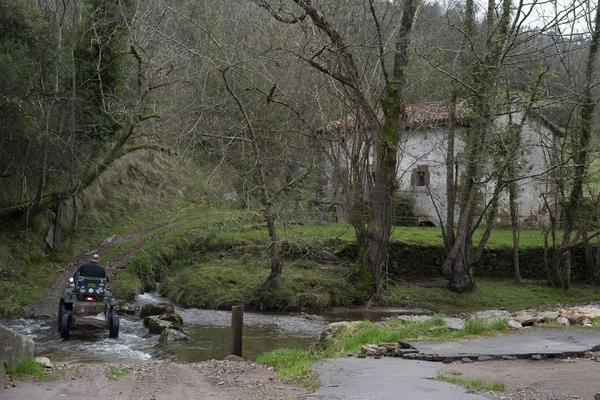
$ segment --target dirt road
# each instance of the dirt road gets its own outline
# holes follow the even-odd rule
[[[0,387],[0,400],[62,400],[66,399],[123,400],[178,400],[201,399],[224,400],[281,400],[297,398],[306,393],[302,390],[273,379],[274,372],[266,368],[252,363],[220,361],[209,361],[190,364],[168,363],[149,363],[133,365],[93,364],[71,364],[58,370],[61,379],[47,383],[29,382],[15,382],[16,387]],[[113,377],[115,370],[126,371],[122,377]]]
[[[600,362],[589,359],[577,359],[575,360],[554,360],[538,361],[526,360],[494,361],[464,364],[458,363],[438,365],[440,372],[446,374],[459,374],[462,379],[501,382],[505,384],[508,392],[516,393],[511,398],[504,394],[498,395],[508,399],[594,399],[596,394],[600,392]]]
[[[170,224],[165,230],[166,223],[143,228],[136,231],[125,236],[111,238],[107,240],[95,249],[92,249],[75,257],[65,266],[40,298],[32,302],[29,306],[29,313],[32,318],[53,318],[56,316],[60,298],[67,283],[69,278],[74,274],[79,265],[90,259],[93,254],[103,255],[125,243],[132,242],[136,242],[121,253],[112,258],[108,264],[104,265],[113,274],[118,270],[124,267],[131,257],[147,244],[160,239],[173,230],[180,226],[182,222]]]

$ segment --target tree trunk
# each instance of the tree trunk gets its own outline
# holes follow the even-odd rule
[[[455,171],[455,146],[456,124],[457,92],[455,85],[453,85],[451,100],[450,105],[449,119],[448,138],[446,160],[446,200],[447,204],[445,233],[444,237],[445,253],[448,254],[452,248],[455,238],[455,229],[454,224],[456,201],[456,191],[454,169]],[[443,271],[445,275],[450,275],[450,271]]]
[[[521,282],[522,279],[520,271],[519,257],[520,247],[520,233],[518,223],[516,225],[512,225],[513,249],[513,264],[514,278],[516,282]]]
[[[472,246],[472,238],[474,231],[474,220],[476,209],[477,197],[481,184],[481,178],[487,158],[488,149],[493,127],[493,117],[496,106],[498,90],[497,86],[500,68],[502,63],[501,54],[508,40],[512,4],[511,0],[504,0],[501,18],[497,22],[495,0],[488,0],[487,14],[484,26],[486,35],[485,39],[483,56],[472,55],[472,76],[473,84],[476,90],[472,95],[474,118],[473,125],[469,128],[465,152],[466,163],[464,178],[464,190],[455,243],[446,258],[442,267],[442,271],[450,271],[449,288],[454,291],[463,292],[472,290],[474,286],[472,271],[474,260]],[[478,35],[475,14],[474,0],[467,0],[465,4],[465,33],[473,40]]]
[[[510,211],[513,246],[513,268],[515,281],[520,282],[521,279],[519,259],[520,241],[519,214],[518,213],[517,190],[518,190],[516,182],[514,180],[517,177],[510,173],[508,178],[513,179],[513,181],[509,183],[509,205]]]
[[[477,189],[475,185],[471,184],[468,189],[465,201],[460,213],[456,237],[452,248],[443,263],[442,269],[450,272],[448,279],[449,281],[449,289],[458,292],[464,292],[471,291],[474,287],[474,282],[472,272],[472,266],[473,262],[472,257],[472,234],[471,230],[473,219],[473,210]]]
[[[472,291],[475,285],[474,282],[472,270],[472,256],[473,254],[472,243],[466,229],[459,229],[453,249],[453,256],[446,259],[451,261],[450,267],[451,273],[449,280],[448,286],[450,290],[461,293]]]
[[[585,74],[585,88],[581,104],[579,108],[579,136],[573,139],[574,154],[573,159],[574,163],[573,182],[564,211],[564,229],[563,244],[564,252],[561,256],[560,274],[562,278],[561,286],[566,289],[570,287],[571,281],[571,240],[581,213],[581,205],[583,198],[583,187],[589,168],[589,155],[592,136],[592,127],[594,110],[597,104],[592,92],[597,55],[600,48],[600,0],[599,0],[596,9],[595,23],[589,50]]]
[[[367,262],[373,274],[375,294],[375,299],[380,299],[383,293],[384,285],[385,272],[387,265],[390,239],[392,228],[392,200],[396,185],[396,173],[397,151],[386,142],[380,139],[376,144],[377,152],[376,159],[375,182],[373,190],[373,222],[367,231]]]
[[[266,283],[268,286],[275,287],[278,285],[282,270],[282,264],[280,254],[280,242],[277,235],[276,228],[272,211],[272,206],[269,201],[264,204],[264,217],[268,229],[270,242],[269,249],[271,264],[271,271]]]
[[[399,140],[404,133],[407,125],[406,107],[404,93],[406,81],[405,75],[409,57],[408,51],[419,0],[405,0],[403,13],[400,22],[394,55],[394,63],[392,79],[387,85],[381,103],[384,119],[383,126],[377,130],[374,139],[376,163],[374,174],[373,201],[373,220],[367,231],[367,247],[366,260],[374,278],[374,300],[381,300],[384,289],[385,270],[387,266],[388,255],[392,226],[392,201],[396,188],[396,172]]]

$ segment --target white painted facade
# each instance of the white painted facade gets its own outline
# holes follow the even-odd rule
[[[399,191],[414,198],[414,212],[422,221],[426,221],[439,227],[445,219],[447,210],[446,192],[446,171],[447,127],[435,127],[424,129],[418,129],[410,133],[399,150],[399,162],[398,171]],[[530,118],[523,126],[522,134],[520,170],[517,183],[518,195],[519,219],[522,225],[531,226],[539,226],[544,224],[546,220],[543,195],[550,193],[547,175],[550,165],[545,151],[552,139],[552,134],[544,125]],[[510,220],[508,201],[508,193],[504,192],[501,196],[497,222],[501,224],[508,224]],[[427,166],[429,174],[429,185],[422,185],[424,182],[415,182],[413,171],[420,166]],[[457,158],[464,149],[464,128],[459,128],[456,133],[455,146]],[[492,197],[495,186],[491,180],[483,189],[483,202],[487,202]],[[502,132],[508,124],[508,114],[496,118],[498,133]],[[513,114],[514,122],[521,116]],[[455,212],[457,219],[459,210]],[[496,171],[486,171],[490,174]]]
[[[419,217],[419,221],[424,224],[439,226],[445,221],[447,208],[446,195],[446,176],[447,126],[442,125],[437,127],[418,128],[411,131],[399,147],[398,180],[398,190],[401,194],[411,196],[414,201],[414,214]],[[552,133],[544,124],[532,117],[524,124],[522,132],[520,172],[517,183],[518,189],[519,220],[522,226],[540,226],[545,224],[546,219],[543,195],[549,193],[548,173],[550,166],[547,155],[547,150],[552,140]],[[501,196],[497,220],[498,224],[510,224],[508,200],[508,193],[504,192]],[[455,158],[459,159],[465,147],[464,137],[466,129],[459,126],[456,130],[455,145]],[[482,203],[490,200],[494,190],[493,178],[484,186]],[[509,119],[508,115],[503,115],[496,118],[496,127],[499,133],[506,130]],[[419,171],[427,170],[428,179],[419,178]],[[518,122],[520,118],[520,113],[512,113],[513,121]],[[457,207],[454,218],[458,219],[459,211]],[[337,157],[338,161],[345,157]],[[459,175],[463,172],[459,170]],[[331,190],[326,190],[331,194]]]

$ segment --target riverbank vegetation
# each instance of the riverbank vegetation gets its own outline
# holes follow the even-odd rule
[[[253,213],[243,213],[200,205],[189,208],[185,223],[172,225],[158,241],[144,243],[144,238],[124,244],[104,256],[107,262],[134,247],[139,247],[117,279],[118,294],[122,298],[131,298],[142,289],[153,290],[155,282],[161,281],[161,294],[182,306],[193,307],[227,308],[236,303],[244,303],[250,308],[289,310],[319,310],[339,305],[363,304],[367,299],[357,286],[353,276],[355,263],[352,233],[348,226],[338,223],[317,225],[306,222],[282,228],[281,239],[281,254],[289,268],[282,274],[282,284],[279,291],[271,294],[267,302],[260,294],[261,284],[268,274],[269,261],[263,245],[267,232],[258,221],[260,217]],[[532,307],[551,307],[563,304],[591,302],[600,299],[594,286],[576,285],[569,291],[553,288],[541,279],[516,283],[510,278],[512,270],[482,271],[480,275],[492,274],[490,278],[483,277],[472,293],[460,294],[449,292],[438,268],[428,257],[442,252],[442,244],[435,228],[413,227],[397,235],[392,245],[399,247],[391,254],[399,254],[393,261],[404,266],[403,274],[391,268],[386,294],[389,305],[426,308],[450,314],[494,308],[520,309]],[[510,236],[509,230],[495,230],[494,239],[488,242],[494,256],[491,264],[510,264],[511,252],[503,245]],[[541,251],[534,238],[543,236],[538,231],[529,231],[531,251]],[[423,268],[423,259],[429,264]]]

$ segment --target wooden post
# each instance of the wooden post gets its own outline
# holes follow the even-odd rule
[[[232,354],[239,357],[242,357],[242,349],[243,327],[243,318],[244,306],[232,306],[232,322],[231,326],[232,330]]]

